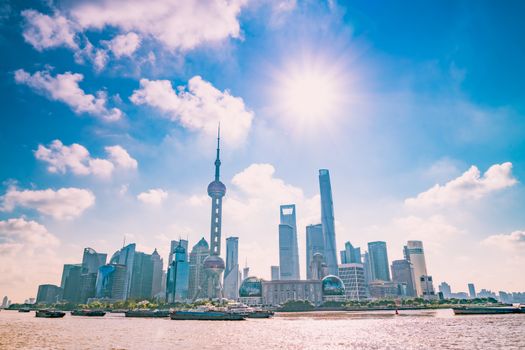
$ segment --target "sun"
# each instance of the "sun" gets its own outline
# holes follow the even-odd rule
[[[336,106],[338,93],[335,81],[326,72],[310,70],[307,70],[302,72],[295,72],[285,79],[283,87],[282,102],[285,109],[288,113],[294,115],[298,118],[314,119],[325,117],[334,112]]]
[[[274,99],[276,111],[278,118],[283,119],[287,124],[299,129],[308,129],[313,130],[323,127],[333,126],[342,113],[345,93],[344,75],[336,64],[331,64],[323,60],[293,60],[277,72],[274,88]]]

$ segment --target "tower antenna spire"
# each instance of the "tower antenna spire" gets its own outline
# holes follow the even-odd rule
[[[220,158],[220,122],[218,123],[217,140],[217,152],[215,164],[215,180],[218,181],[219,181],[220,175],[220,167],[221,163]]]

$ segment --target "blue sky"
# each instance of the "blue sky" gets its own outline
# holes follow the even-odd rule
[[[517,277],[525,261],[524,180],[525,176],[525,66],[523,2],[449,1],[374,4],[368,1],[243,1],[208,2],[130,1],[118,6],[110,0],[91,1],[2,1],[0,8],[0,96],[2,104],[0,136],[0,293],[20,301],[35,294],[37,283],[59,283],[62,263],[78,263],[85,245],[112,255],[125,238],[147,253],[157,247],[166,260],[170,240],[188,236],[191,246],[209,234],[209,201],[204,190],[213,176],[215,126],[221,121],[223,135],[222,178],[228,189],[224,206],[223,233],[239,237],[241,265],[247,258],[253,274],[269,278],[270,266],[278,264],[278,204],[297,203],[301,274],[305,276],[304,225],[319,222],[318,168],[331,169],[338,248],[347,240],[362,247],[374,240],[387,240],[390,260],[402,257],[402,244],[411,238],[424,240],[430,272],[438,282],[448,281],[455,291],[466,290],[467,281],[491,290],[525,290],[525,279]]]

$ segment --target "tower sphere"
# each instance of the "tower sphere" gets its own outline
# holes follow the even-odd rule
[[[209,196],[213,198],[219,197],[223,197],[225,195],[226,191],[226,187],[221,181],[217,180],[215,180],[208,185],[207,191]]]
[[[225,268],[225,264],[223,260],[220,256],[214,255],[210,255],[204,260],[203,264],[205,269],[209,271],[216,272],[222,272]]]

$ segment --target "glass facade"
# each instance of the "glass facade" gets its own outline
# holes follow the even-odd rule
[[[328,169],[319,169],[319,179],[321,203],[321,217],[324,241],[324,248],[325,250],[324,255],[328,270],[329,273],[333,275],[338,275],[337,268],[338,268],[337,259],[337,254],[335,232],[334,212],[330,176]]]
[[[295,205],[291,204],[292,205],[284,205],[280,206],[279,244],[280,279],[287,280],[296,280],[300,279],[297,236],[296,219],[296,212]]]
[[[306,263],[307,279],[312,279],[310,268],[314,254],[318,253],[325,254],[324,246],[324,242],[322,224],[317,224],[315,225],[310,225],[306,227]]]
[[[386,243],[381,241],[368,243],[368,249],[370,268],[372,276],[371,275],[372,280],[390,281],[390,275]]]

